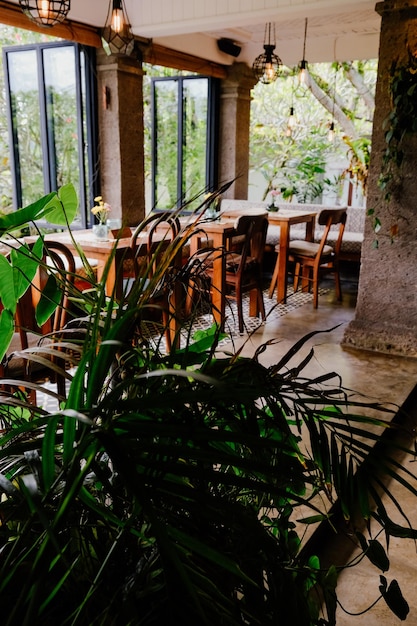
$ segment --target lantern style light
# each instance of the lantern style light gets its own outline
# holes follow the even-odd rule
[[[265,84],[269,84],[275,81],[278,77],[280,73],[282,62],[278,56],[274,54],[275,46],[275,25],[273,25],[273,41],[271,44],[271,22],[265,25],[264,46],[264,52],[255,59],[252,67],[257,80]]]
[[[107,19],[105,26],[102,30],[102,38],[103,46],[108,54],[121,55],[129,56],[132,52],[134,48],[134,39],[129,22],[125,6],[123,0],[110,0],[109,9]]]
[[[51,27],[65,20],[70,9],[71,0],[19,0],[19,4],[24,14],[37,24],[44,27]]]

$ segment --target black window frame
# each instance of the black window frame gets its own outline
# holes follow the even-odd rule
[[[5,98],[7,109],[7,119],[10,142],[10,160],[12,180],[13,206],[15,211],[22,206],[22,190],[17,135],[13,123],[13,106],[10,87],[9,55],[15,51],[34,50],[36,54],[38,72],[37,76],[41,122],[41,138],[43,170],[44,193],[47,194],[53,191],[57,191],[55,154],[53,128],[47,119],[47,92],[45,84],[44,50],[71,46],[74,50],[75,73],[76,81],[78,162],[80,173],[80,187],[78,195],[80,220],[72,226],[76,228],[88,228],[92,222],[90,209],[99,190],[99,178],[97,92],[96,65],[96,52],[93,48],[69,41],[37,43],[13,46],[6,46],[2,49],[5,86]],[[41,220],[37,225],[44,226]],[[82,74],[82,67],[84,67],[84,78]]]
[[[156,91],[155,86],[158,82],[169,81],[177,82],[178,110],[178,134],[177,138],[178,144],[177,167],[177,198],[176,207],[171,208],[175,210],[180,209],[184,202],[185,196],[183,169],[184,123],[184,101],[183,94],[185,81],[204,78],[208,81],[207,110],[206,156],[205,189],[209,191],[216,190],[218,183],[218,163],[219,127],[219,105],[220,83],[219,79],[210,76],[195,74],[197,75],[189,75],[158,77],[151,77],[151,118],[152,122],[151,137],[151,151],[152,181],[151,190],[152,206],[154,210],[161,210],[157,205],[156,191],[157,157],[157,141],[158,143],[156,116]],[[182,211],[186,213],[190,211]]]

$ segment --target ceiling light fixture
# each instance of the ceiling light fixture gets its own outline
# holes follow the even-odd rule
[[[109,9],[105,27],[102,30],[102,38],[103,46],[108,54],[123,55],[129,56],[132,52],[134,48],[134,39],[129,22],[125,6],[123,0],[110,0]]]
[[[294,83],[295,69],[292,78],[291,99],[291,103],[288,120],[287,119],[286,136],[291,137],[294,130],[297,124],[297,120],[295,115],[294,100]]]
[[[278,78],[282,64],[281,59],[272,52],[275,50],[275,23],[273,26],[273,41],[271,44],[271,23],[265,24],[264,45],[264,52],[255,59],[252,67],[257,80],[265,84],[269,84],[273,82]]]
[[[49,27],[53,26],[65,20],[70,9],[71,0],[19,0],[19,4],[24,14],[40,26]]]
[[[308,64],[305,57],[306,45],[307,34],[308,18],[305,18],[305,29],[304,34],[303,53],[303,57],[299,65],[299,81],[301,85],[307,86],[309,81]]]
[[[336,84],[337,76],[339,65],[337,62],[335,66],[334,85],[333,91],[332,112],[332,117],[331,121],[329,125],[328,136],[328,141],[332,143],[335,139],[335,129],[334,114],[335,108],[336,88]]]

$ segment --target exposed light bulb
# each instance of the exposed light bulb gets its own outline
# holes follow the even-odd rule
[[[124,27],[124,17],[122,8],[121,7],[119,8],[113,8],[112,16],[111,21],[111,28],[114,32],[119,33],[121,33]]]
[[[286,135],[287,137],[291,137],[293,131],[296,126],[297,122],[294,112],[294,107],[291,106],[289,116],[287,122]]]
[[[294,111],[294,107],[290,107],[290,112],[288,120],[288,125],[290,128],[294,128],[296,125],[296,119]]]
[[[298,76],[300,84],[307,87],[309,83],[309,74],[307,64],[307,62],[303,59],[300,63],[300,69],[299,76]]]
[[[270,82],[274,79],[275,71],[274,67],[272,63],[273,62],[267,62],[265,66],[264,72],[264,76],[267,81]]]
[[[39,16],[43,19],[48,19],[50,11],[50,1],[48,0],[41,0],[39,8]]]

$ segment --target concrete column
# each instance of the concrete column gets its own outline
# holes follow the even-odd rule
[[[378,182],[383,166],[383,156],[387,146],[383,124],[391,110],[390,91],[390,78],[394,61],[400,67],[409,65],[409,51],[415,54],[417,50],[417,0],[386,0],[377,4],[376,9],[382,17],[378,74],[367,204],[367,208],[375,213],[366,220],[358,298],[355,317],[346,330],[343,343],[347,346],[388,353],[417,357],[417,180],[416,171],[417,149],[417,133],[410,133],[403,141],[404,160],[399,170],[399,185],[392,189],[391,197],[387,200],[385,191],[379,188]],[[374,231],[374,217],[380,220],[381,228],[379,232]],[[417,99],[414,112],[417,113]]]
[[[236,179],[232,185],[224,195],[229,198],[247,199],[248,191],[249,159],[249,139],[251,90],[256,82],[253,72],[246,64],[236,63],[229,67],[228,77],[221,82],[220,106],[219,172],[219,182],[224,183]]]
[[[106,56],[103,51],[98,51],[97,64],[99,99],[99,110],[101,186],[103,199],[112,206],[111,218],[122,218],[123,225],[135,226],[145,216],[144,165],[143,96],[143,72],[141,62],[129,57]]]

